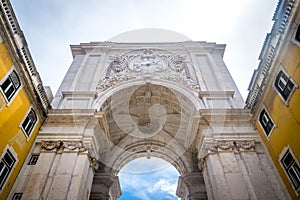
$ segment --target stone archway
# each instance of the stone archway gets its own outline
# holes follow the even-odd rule
[[[96,172],[91,197],[95,199],[104,198],[104,193],[109,193],[110,197],[114,199],[121,193],[117,191],[118,187],[118,180],[116,176],[122,167],[132,160],[141,157],[157,157],[165,160],[172,164],[179,172],[182,177],[190,177],[181,180],[186,180],[181,183],[178,193],[181,197],[190,196],[201,196],[204,200],[206,197],[204,182],[201,173],[198,167],[195,149],[192,144],[197,131],[196,120],[194,120],[196,109],[193,103],[185,96],[176,91],[161,85],[147,83],[117,91],[105,100],[100,109],[106,114],[107,125],[109,130],[108,140],[110,144],[110,151],[101,152],[100,160],[101,166]],[[183,183],[191,181],[191,177],[198,177],[198,179],[193,181],[193,185]],[[106,179],[112,180],[110,187],[106,184],[110,181],[103,181]],[[99,188],[106,188],[106,190],[99,193]],[[191,189],[196,187],[200,190]]]
[[[115,199],[120,195],[117,173],[125,163],[139,156],[155,156],[165,159],[174,165],[180,173],[177,194],[184,200],[207,199],[284,199],[283,191],[266,153],[263,149],[258,135],[252,123],[249,110],[243,109],[243,101],[222,59],[225,46],[212,43],[187,41],[180,43],[127,44],[123,43],[87,43],[71,46],[74,60],[52,104],[54,109],[48,111],[48,116],[40,130],[30,153],[40,156],[35,166],[24,165],[12,192],[22,192],[24,199]]]

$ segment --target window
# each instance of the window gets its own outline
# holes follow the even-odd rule
[[[29,111],[21,124],[21,127],[22,129],[25,133],[27,137],[29,137],[33,129],[37,122],[37,116],[34,110],[32,109],[34,108],[30,108]]]
[[[4,185],[4,184],[8,178],[16,162],[16,158],[13,155],[9,149],[7,149],[0,161],[0,189],[2,189]]]
[[[288,101],[289,98],[295,87],[295,85],[291,78],[288,77],[286,73],[282,70],[280,70],[275,79],[275,84],[274,84],[276,89],[279,93],[285,102]]]
[[[295,34],[295,41],[300,42],[300,26],[299,24]]]
[[[267,136],[269,136],[274,126],[274,123],[271,118],[267,112],[265,108],[263,108],[259,116],[259,120],[260,124]]]
[[[291,39],[291,43],[292,42],[299,47],[300,47],[300,24],[298,24],[298,25],[295,29],[295,30]]]
[[[23,193],[14,193],[13,198],[12,196],[12,200],[21,200],[22,196]]]
[[[37,154],[33,154],[30,159],[28,163],[28,165],[35,165],[39,157],[39,155]]]
[[[20,80],[15,70],[12,70],[10,74],[4,79],[0,86],[3,93],[6,98],[7,101],[10,102],[18,90],[20,88],[21,84]]]
[[[288,149],[284,155],[281,159],[280,161],[281,161],[282,166],[286,173],[293,186],[296,191],[296,192],[300,192],[300,170],[299,166],[289,149]]]

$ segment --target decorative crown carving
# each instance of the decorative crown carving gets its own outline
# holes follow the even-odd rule
[[[110,56],[113,60],[109,65],[107,69],[105,78],[99,82],[97,87],[100,91],[104,91],[111,87],[116,85],[127,80],[136,79],[141,79],[146,77],[150,77],[172,81],[175,81],[193,89],[199,89],[199,85],[197,81],[190,77],[190,73],[186,59],[185,55],[174,54],[159,50],[145,49],[141,49],[132,52],[128,54],[117,56]]]

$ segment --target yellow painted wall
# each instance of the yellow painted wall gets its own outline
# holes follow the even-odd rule
[[[275,123],[277,127],[273,130],[268,140],[265,134],[258,123],[258,121],[256,122],[256,126],[260,134],[280,175],[289,192],[290,196],[294,199],[300,199],[300,193],[298,198],[293,188],[280,164],[278,160],[281,153],[285,146],[289,145],[299,163],[300,161],[300,89],[298,88],[295,90],[290,99],[287,106],[275,90],[275,88],[270,85],[263,102],[271,117]],[[294,44],[290,42],[287,47],[281,58],[280,62],[283,66],[285,70],[300,87],[300,48]],[[274,76],[272,79],[272,85],[274,81]]]
[[[15,166],[14,170],[10,174],[9,178],[0,194],[0,199],[6,199],[13,184],[26,158],[35,138],[39,128],[41,125],[41,121],[39,118],[38,123],[30,136],[28,141],[26,141],[26,137],[22,130],[19,127],[19,126],[26,114],[30,107],[31,103],[25,90],[23,86],[16,95],[8,107],[3,95],[0,92],[0,155],[2,155],[6,145],[10,145],[14,150],[17,154],[17,158],[18,162]],[[13,66],[13,62],[5,45],[3,41],[0,45],[0,80],[4,77],[11,68]],[[20,73],[17,74],[20,76]]]

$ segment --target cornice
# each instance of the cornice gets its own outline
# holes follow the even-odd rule
[[[1,18],[1,27],[7,39],[8,45],[10,51],[13,55],[14,61],[17,62],[21,69],[20,71],[24,73],[24,77],[26,77],[26,82],[28,82],[28,88],[33,97],[38,98],[42,105],[42,109],[45,111],[51,107],[48,99],[42,82],[38,72],[31,56],[26,40],[15,15],[12,7],[9,0],[3,0],[0,2]]]
[[[233,122],[238,122],[236,121],[243,122],[250,122],[252,114],[251,116],[250,110],[246,109],[200,109],[199,112],[200,120],[204,120],[208,122],[214,122],[212,121],[228,123]]]
[[[246,100],[246,104],[245,108],[253,110],[252,112],[256,109],[257,105],[265,91],[270,75],[271,69],[274,68],[274,61],[276,56],[279,52],[284,42],[284,38],[288,34],[287,30],[290,23],[290,19],[293,14],[294,10],[297,9],[298,0],[280,0],[278,4],[274,15],[273,20],[275,20],[270,33],[268,33],[264,42],[262,50],[259,57],[260,62],[257,69],[254,72],[252,77],[248,88],[249,92]]]
[[[189,51],[194,52],[192,51],[198,52],[202,50],[206,52],[209,52],[213,54],[219,54],[223,57],[226,46],[225,44],[217,44],[213,42],[197,41],[170,42],[148,43],[119,43],[107,41],[102,42],[98,42],[82,43],[75,45],[70,45],[73,57],[77,55],[84,55],[92,52],[94,53],[99,51],[106,52],[110,51],[112,49],[115,51],[121,51],[124,53],[137,49],[146,48],[144,47],[150,48],[154,48],[156,47],[160,49],[165,49],[170,51],[184,48]]]

